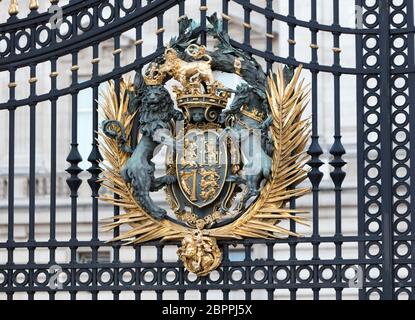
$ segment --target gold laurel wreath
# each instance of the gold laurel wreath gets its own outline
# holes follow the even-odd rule
[[[304,167],[308,159],[304,149],[310,135],[310,120],[301,119],[309,97],[309,90],[304,87],[304,80],[299,81],[301,70],[301,65],[296,70],[290,83],[285,83],[283,69],[279,67],[276,73],[268,79],[267,97],[271,110],[273,121],[270,129],[273,138],[274,148],[271,179],[264,186],[258,199],[240,218],[231,223],[221,227],[203,230],[206,235],[222,239],[261,238],[280,238],[288,235],[297,236],[300,235],[278,225],[283,220],[292,220],[298,223],[305,224],[304,217],[298,215],[306,212],[299,210],[291,210],[284,207],[291,198],[299,197],[309,192],[309,188],[298,188],[294,187],[306,178],[307,172]],[[158,221],[144,211],[135,199],[130,185],[125,182],[120,173],[129,157],[119,146],[116,141],[100,133],[100,150],[105,160],[101,164],[103,168],[102,185],[117,195],[102,195],[100,199],[124,209],[124,213],[110,218],[110,222],[103,227],[109,231],[123,225],[131,226],[130,230],[122,233],[111,241],[123,241],[127,244],[137,244],[153,240],[181,240],[195,230],[166,219]],[[114,84],[110,83],[107,91],[103,93],[103,100],[101,107],[105,119],[118,120],[125,128],[128,137],[132,129],[134,115],[127,114],[128,100],[127,92],[132,85],[129,81],[120,83],[120,98],[117,97]]]

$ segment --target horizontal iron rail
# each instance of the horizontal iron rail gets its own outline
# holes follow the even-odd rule
[[[321,289],[326,288],[330,289],[337,288],[350,288],[349,282],[337,283],[322,283],[281,283],[247,284],[238,284],[234,283],[226,284],[193,284],[190,289],[188,284],[160,285],[155,284],[149,285],[132,285],[128,284],[124,285],[99,285],[94,287],[89,285],[81,286],[65,286],[62,292],[94,291],[98,291],[102,292],[107,291],[125,290],[134,291],[143,291],[172,290],[176,291],[185,290],[198,290],[202,289],[217,290],[235,290],[236,285],[238,290],[271,289],[306,289],[317,288]],[[14,287],[12,292],[27,292],[32,290],[38,292],[59,292],[62,290],[56,290],[50,289],[46,286],[32,286],[30,287]],[[363,283],[363,287],[373,287],[380,286],[382,282],[371,282]],[[11,291],[0,287],[0,292],[6,292]]]
[[[378,241],[382,239],[380,236],[326,236],[322,237],[300,237],[298,238],[292,237],[284,239],[274,239],[270,240],[256,239],[233,240],[225,241],[229,244],[255,244],[294,243],[331,243],[339,241],[346,242],[355,242]],[[93,246],[106,247],[122,246],[122,243],[110,243],[102,241],[40,241],[31,243],[23,242],[10,242],[0,243],[0,248],[8,248],[13,247],[17,248],[44,247],[67,247],[71,246],[82,247],[89,247]],[[156,241],[145,243],[139,246],[153,246],[160,243]],[[165,242],[164,245],[178,245],[180,242]],[[410,240],[410,237],[402,236],[402,240]],[[218,243],[220,244],[224,242],[219,240]]]
[[[382,263],[382,259],[339,259],[335,260],[331,259],[311,260],[297,260],[293,261],[285,260],[278,260],[276,259],[271,261],[263,259],[258,259],[253,261],[224,261],[221,263],[221,267],[253,267],[264,266],[262,267],[271,266],[302,266],[319,265],[323,266],[340,264],[345,265],[364,265]],[[104,263],[100,262],[98,263],[58,263],[58,265],[64,269],[72,268],[85,269],[90,267],[109,268],[134,268],[138,267],[143,268],[175,268],[182,267],[182,262],[139,262],[141,263],[114,262]],[[17,270],[40,269],[47,269],[51,264],[15,264],[2,266],[2,270]],[[415,259],[403,259],[401,263],[414,263]]]
[[[22,19],[20,19],[15,16],[7,20],[7,22],[0,24],[0,32],[13,32],[19,29],[41,24],[49,21],[51,14],[47,12],[39,13],[40,12],[33,13],[33,11],[30,15]],[[65,15],[77,12],[81,9],[85,8],[87,9],[94,5],[98,4],[102,2],[102,0],[75,0],[66,5],[61,7],[64,15]]]
[[[107,24],[102,27],[96,28],[92,31],[86,32],[80,35],[58,43],[40,49],[32,48],[33,50],[23,54],[15,54],[5,57],[0,60],[0,72],[9,70],[12,68],[19,68],[36,63],[47,61],[52,57],[64,56],[70,53],[74,50],[80,50],[84,48],[90,47],[91,43],[104,41],[113,38],[114,34],[120,34],[132,28],[138,24],[151,19],[158,14],[167,10],[177,4],[178,0],[156,0],[156,1],[142,8],[138,11],[122,18],[117,18],[116,22]]]
[[[143,65],[151,61],[155,58],[162,54],[163,50],[157,50],[149,55],[133,62],[125,66],[119,68],[108,73],[102,75],[98,75],[92,79],[84,82],[75,84],[62,89],[56,89],[48,93],[39,95],[25,99],[8,101],[8,102],[0,104],[0,110],[10,109],[14,109],[18,107],[23,106],[29,105],[29,103],[37,104],[43,101],[45,101],[59,98],[60,97],[89,88],[94,85],[106,82],[136,69],[141,65]]]

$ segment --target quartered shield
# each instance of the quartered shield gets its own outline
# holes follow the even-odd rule
[[[216,200],[224,187],[228,173],[228,150],[224,141],[220,139],[219,133],[215,130],[209,130],[191,129],[185,134],[182,143],[184,148],[178,148],[176,156],[176,171],[178,183],[183,194],[189,203],[201,208],[210,204]]]

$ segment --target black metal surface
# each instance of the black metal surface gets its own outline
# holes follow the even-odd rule
[[[54,299],[57,291],[48,287],[49,267],[56,264],[56,250],[69,247],[70,261],[59,264],[67,276],[62,291],[69,293],[72,299],[77,299],[79,292],[90,292],[93,299],[98,299],[100,292],[110,292],[116,300],[124,290],[133,291],[136,299],[141,299],[143,291],[155,291],[158,299],[163,299],[167,290],[176,291],[179,299],[184,299],[188,290],[199,290],[201,299],[209,298],[210,290],[217,290],[224,299],[229,299],[231,291],[243,290],[246,299],[250,299],[254,289],[264,289],[271,300],[277,290],[287,290],[291,299],[297,299],[299,289],[311,289],[314,299],[320,299],[321,289],[334,289],[336,299],[343,299],[343,290],[349,286],[345,272],[351,265],[363,268],[363,288],[359,290],[359,299],[367,299],[376,294],[385,299],[394,299],[404,292],[413,300],[415,271],[413,253],[415,246],[414,231],[415,206],[411,200],[415,192],[409,181],[415,178],[414,161],[409,146],[415,142],[415,131],[409,131],[415,124],[415,118],[411,113],[415,97],[414,31],[413,1],[355,0],[363,11],[363,28],[347,28],[339,25],[339,0],[332,0],[332,25],[318,23],[317,0],[311,0],[310,22],[296,18],[295,0],[288,0],[288,15],[277,13],[275,1],[267,0],[260,6],[247,0],[222,0],[222,12],[227,18],[231,3],[243,9],[243,42],[232,41],[235,46],[265,60],[268,70],[277,62],[297,66],[301,63],[311,74],[312,138],[308,152],[311,157],[309,179],[312,186],[312,234],[306,237],[272,241],[248,240],[236,242],[244,247],[244,259],[230,259],[230,250],[235,242],[220,242],[224,255],[222,266],[218,271],[218,280],[211,277],[192,279],[179,262],[163,262],[164,245],[155,242],[135,247],[134,262],[121,262],[119,244],[107,244],[98,237],[99,203],[96,197],[100,188],[98,183],[100,154],[95,141],[98,125],[97,102],[100,84],[113,79],[118,91],[123,74],[140,68],[163,51],[163,23],[170,18],[163,15],[167,9],[177,6],[179,17],[185,15],[185,0],[160,0],[148,1],[134,0],[132,8],[125,8],[123,0],[115,1],[108,19],[102,18],[102,11],[109,1],[73,0],[64,9],[64,21],[73,21],[66,36],[48,27],[49,15],[34,11],[25,19],[11,18],[0,26],[0,39],[6,39],[6,49],[0,53],[0,70],[9,73],[9,101],[0,104],[1,117],[8,115],[8,180],[7,241],[0,243],[0,249],[7,250],[7,261],[0,261],[0,291],[12,300],[17,292],[27,292],[29,299],[34,299],[37,292],[47,292],[50,299]],[[346,151],[342,143],[341,92],[340,82],[345,74],[356,78],[358,189],[358,236],[344,236],[342,221],[342,187],[346,174],[344,158]],[[319,228],[321,171],[323,151],[319,137],[319,76],[323,72],[333,77],[333,137],[329,152],[335,207],[333,236],[321,236]],[[84,88],[92,88],[92,131],[93,142],[88,159],[90,176],[92,237],[90,241],[78,241],[78,192],[82,182],[79,164],[82,160],[78,145],[78,94]],[[68,241],[57,241],[56,219],[57,201],[56,189],[57,167],[57,130],[58,98],[71,94],[71,145],[67,160],[68,185],[70,189],[70,207],[71,235]],[[50,152],[50,202],[49,241],[40,241],[35,237],[36,217],[36,148],[42,141],[36,130],[37,105],[49,100],[51,129]],[[27,243],[15,240],[15,153],[16,129],[16,109],[29,106],[30,111],[28,237]],[[120,34],[134,27],[137,41],[147,36],[142,33],[142,24],[154,18],[157,22],[157,34],[154,53],[144,56],[141,42],[136,42],[136,60],[122,67],[120,59]],[[266,51],[251,46],[251,16],[254,12],[266,19]],[[288,57],[276,56],[272,38],[274,21],[285,23],[289,34]],[[80,49],[91,48],[94,61],[90,80],[80,82],[77,68]],[[340,42],[343,35],[355,36],[355,67],[346,67],[341,64]],[[98,45],[111,38],[114,44],[113,69],[105,73],[100,72]],[[333,65],[320,64],[317,43],[322,32],[331,34],[333,46]],[[72,63],[70,86],[57,88],[57,59],[70,54]],[[295,38],[297,28],[308,29],[311,41],[309,61],[299,61]],[[50,93],[37,94],[36,66],[47,61],[51,64]],[[30,95],[26,98],[16,98],[16,72],[23,67],[30,67]],[[200,8],[201,42],[206,43],[206,21],[208,0],[190,1]],[[258,244],[266,245],[266,259],[254,260],[251,256],[251,247]],[[156,247],[157,255],[155,262],[143,262],[142,249],[147,246]],[[343,258],[343,245],[349,244],[358,246],[359,256],[355,259]],[[19,247],[29,250],[28,264],[15,263],[14,254]],[[36,264],[36,249],[48,248],[49,264]],[[313,259],[302,259],[296,250],[300,244],[310,244]],[[321,245],[334,244],[335,256],[331,259],[320,258]],[[99,262],[98,253],[99,248],[112,248],[112,262]],[[83,248],[91,249],[92,259],[87,263],[77,262],[77,252]],[[289,257],[283,260],[274,251],[275,244],[286,244],[289,248]],[[86,28],[78,23],[81,17],[90,14],[91,24]],[[38,35],[43,30],[48,33],[47,41],[41,42]],[[27,45],[21,48],[18,39],[27,35]],[[403,64],[396,63],[395,58],[399,55],[403,57]],[[379,173],[374,176],[369,172],[374,168]],[[289,204],[293,209],[297,203],[293,199]],[[328,278],[323,275],[327,270],[332,276]],[[114,215],[119,214],[119,209],[114,207]],[[228,30],[228,22],[225,18],[224,27]],[[40,283],[41,274],[47,279]],[[370,64],[373,55],[377,62]],[[371,115],[377,121],[368,121]]]

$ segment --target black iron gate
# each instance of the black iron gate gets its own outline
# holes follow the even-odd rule
[[[0,87],[7,97],[0,104],[0,122],[4,123],[2,152],[7,153],[1,166],[6,168],[4,206],[0,206],[0,298],[14,299],[23,298],[35,299],[42,294],[51,299],[59,298],[62,291],[74,299],[87,297],[98,300],[104,292],[115,299],[123,298],[123,292],[131,292],[136,299],[145,298],[148,291],[154,293],[154,298],[234,298],[234,292],[240,292],[240,297],[278,299],[281,293],[294,300],[310,293],[312,298],[347,298],[344,293],[350,289],[361,299],[376,298],[393,299],[405,297],[414,299],[414,205],[411,200],[415,190],[410,184],[415,172],[410,146],[415,140],[415,118],[411,113],[415,96],[414,8],[412,0],[325,0],[331,23],[322,23],[318,13],[322,1],[310,0],[305,8],[308,20],[297,17],[300,0],[285,0],[287,11],[279,12],[280,1],[264,0],[199,0],[71,0],[64,6],[53,11],[61,27],[55,28],[50,14],[40,10],[36,1],[10,0],[0,4],[5,11],[9,8],[10,19],[0,25]],[[121,246],[103,242],[99,228],[101,202],[97,201],[100,156],[97,145],[99,85],[112,79],[118,88],[122,76],[141,67],[163,51],[167,23],[197,10],[202,42],[206,42],[206,19],[208,11],[221,13],[226,30],[239,16],[242,38],[232,43],[262,60],[269,70],[276,62],[296,66],[301,63],[309,73],[311,81],[312,140],[310,145],[311,227],[304,237],[274,241],[248,240],[237,242],[221,242],[224,254],[222,267],[209,277],[194,278],[186,272],[180,263],[166,258],[172,246],[154,243],[134,247],[134,256],[123,260]],[[345,110],[356,115],[357,202],[356,211],[357,234],[344,235],[342,196],[343,181],[349,172],[344,159],[347,155],[342,139],[342,117]],[[28,204],[15,203],[18,190],[15,153],[21,142],[16,141],[16,134],[23,130],[19,110],[28,110],[27,188]],[[329,75],[332,87],[329,92],[332,109],[332,140],[328,150],[323,150],[319,136],[320,84],[322,75]],[[92,145],[86,159],[77,148],[83,137],[79,135],[79,93],[91,87]],[[320,233],[320,185],[323,178],[322,164],[330,168],[330,190],[334,196],[333,217],[334,225],[329,235]],[[39,175],[36,153],[46,140],[49,147],[50,162],[46,185],[48,222],[38,221]],[[70,234],[67,239],[60,238],[57,221],[63,217],[59,211],[59,171],[67,171],[70,205],[64,214],[70,226]],[[88,205],[91,239],[78,239],[79,212],[78,193],[86,181],[89,186],[90,200]],[[60,148],[60,112],[70,113],[71,136],[66,168],[61,168],[57,159]],[[253,16],[262,18],[267,29],[260,30],[266,50],[258,49],[251,40]],[[128,63],[122,64],[123,38],[127,33],[136,55]],[[103,44],[110,41],[113,66],[101,68],[100,52]],[[91,68],[87,79],[80,78],[80,53],[89,51]],[[307,34],[309,60],[299,59],[301,52],[296,36],[301,32]],[[49,136],[45,138],[37,125],[39,114],[46,109],[50,128]],[[48,91],[39,92],[39,68],[49,69]],[[16,236],[21,216],[27,217],[27,238],[21,239]],[[25,18],[18,18],[17,2],[30,4],[30,13]],[[324,39],[330,48],[329,63],[321,63],[321,44]],[[344,27],[339,24],[344,15],[356,15],[356,26]],[[345,78],[355,82],[356,93],[342,92],[342,82]],[[342,101],[344,95],[356,94],[356,106],[345,105]],[[342,40],[349,36],[356,49],[342,51]],[[143,26],[151,21],[155,27],[155,36],[143,32]],[[48,237],[36,237],[40,223],[47,227]],[[321,257],[321,249],[328,246],[333,246],[333,256]],[[287,43],[287,52],[276,53],[275,42]],[[50,278],[57,274],[62,277],[57,288],[51,287]],[[347,257],[344,253],[349,247],[357,247],[357,257]],[[154,260],[149,262],[144,255],[148,247],[155,250]],[[288,40],[278,36],[277,24],[287,30]],[[58,70],[62,58],[69,62],[69,70]],[[251,254],[254,247],[264,251],[258,260]],[[111,259],[102,261],[101,250],[107,248]],[[156,49],[149,53],[144,52],[146,42],[152,43]],[[38,252],[47,253],[47,263],[39,262]],[[18,256],[22,250],[27,250],[27,261],[21,262]],[[81,262],[79,252],[90,252],[90,257]],[[59,84],[59,78],[66,73],[71,81]],[[57,252],[68,250],[68,258],[62,260]],[[287,247],[288,256],[279,256],[279,248]],[[347,58],[356,62],[351,66],[341,65]],[[63,100],[67,97],[71,108],[65,109]],[[90,162],[87,168],[80,167],[83,160]],[[60,5],[56,0],[50,5]],[[28,77],[21,71],[27,69]]]

